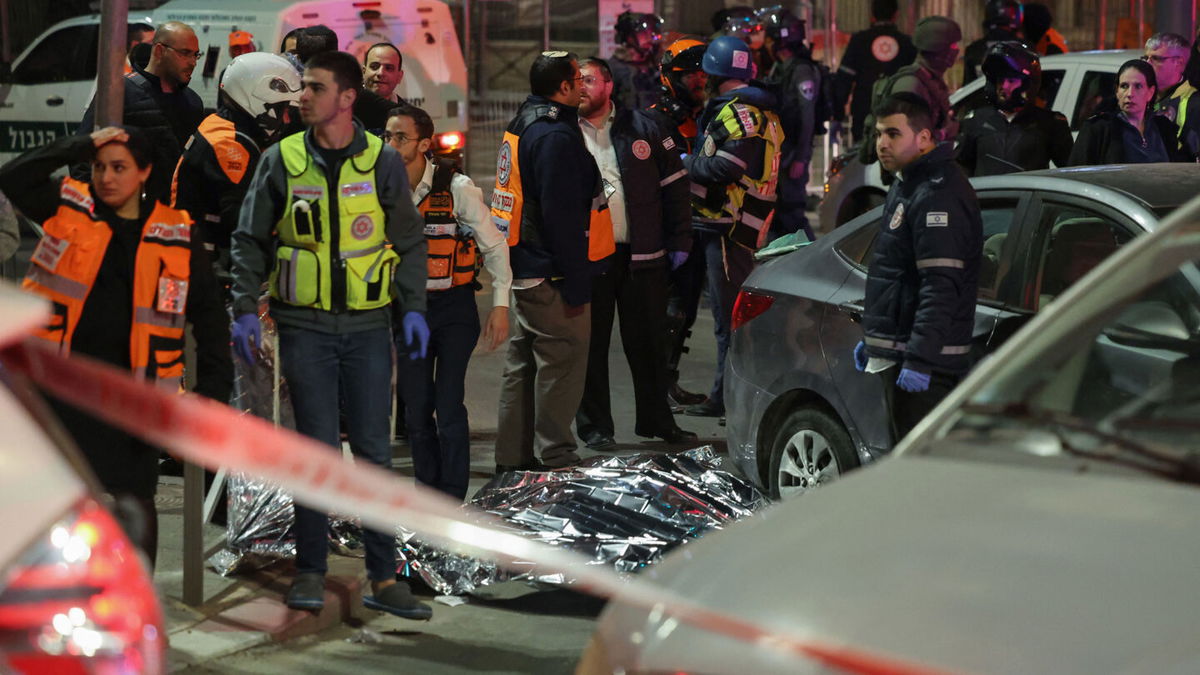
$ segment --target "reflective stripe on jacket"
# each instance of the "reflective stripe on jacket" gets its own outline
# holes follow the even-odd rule
[[[427,290],[442,290],[475,283],[480,259],[474,237],[462,230],[457,221],[451,185],[456,169],[452,163],[434,159],[434,169],[430,189],[418,206],[425,224],[425,234],[428,244],[427,268],[428,272]]]
[[[182,385],[185,314],[190,276],[191,219],[186,213],[158,203],[145,222],[135,259],[133,287],[133,319],[130,338],[130,355],[133,374],[176,390]],[[59,346],[64,353],[70,353],[72,339],[88,297],[94,285],[112,235],[109,224],[95,217],[95,206],[87,184],[64,177],[60,190],[61,203],[56,213],[44,223],[45,233],[33,255],[22,286],[52,301],[53,314],[50,323],[34,332],[36,337]]]

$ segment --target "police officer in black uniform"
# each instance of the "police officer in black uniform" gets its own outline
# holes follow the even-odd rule
[[[877,152],[883,168],[897,175],[889,190],[868,274],[863,317],[864,339],[853,350],[857,370],[881,375],[896,442],[903,438],[957,383],[969,366],[982,243],[982,222],[976,194],[954,159],[951,145],[934,141],[931,111],[923,99],[911,93],[897,93],[884,100],[874,111],[878,133]]]
[[[967,84],[983,74],[981,68],[988,50],[996,43],[1007,41],[1021,41],[1020,33],[1022,21],[1021,4],[1016,0],[989,0],[985,8],[985,18],[983,22],[984,36],[968,45],[964,53],[964,66],[963,85]]]
[[[849,99],[851,120],[851,133],[855,142],[862,138],[864,121],[870,111],[872,96],[872,88],[876,81],[894,74],[899,68],[911,64],[916,57],[917,51],[910,36],[901,32],[894,23],[899,8],[897,0],[872,0],[871,7],[873,22],[870,28],[853,34],[844,52],[838,69],[834,76],[835,113],[840,116]]]
[[[1038,55],[1017,42],[1001,42],[992,46],[984,60],[983,69],[987,82],[984,92],[990,104],[970,112],[963,120],[957,142],[958,161],[969,176],[985,176],[1048,168],[1051,161],[1058,167],[1067,166],[1073,144],[1069,123],[1063,115],[1040,106],[1037,99],[1041,81],[1041,67]]]
[[[806,42],[806,23],[784,7],[776,6],[761,11],[759,15],[764,26],[766,46],[775,62],[766,83],[776,88],[780,98],[778,110],[784,134],[778,183],[778,201],[774,220],[771,226],[771,237],[775,238],[803,230],[810,241],[816,240],[805,214],[810,161],[812,157],[814,135],[825,133],[831,112],[831,84],[828,70],[813,60]]]
[[[615,24],[615,41],[617,45],[609,62],[613,77],[614,91],[613,98],[620,106],[631,109],[645,109],[658,99],[659,83],[658,61],[662,19],[655,14],[627,11],[619,15]]]

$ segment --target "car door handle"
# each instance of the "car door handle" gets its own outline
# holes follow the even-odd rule
[[[56,106],[63,105],[64,101],[63,97],[59,96],[52,96],[46,100],[46,104],[50,106]]]
[[[860,301],[858,302],[846,302],[842,303],[837,306],[838,310],[848,315],[851,319],[857,323],[861,323],[864,310],[864,308]]]

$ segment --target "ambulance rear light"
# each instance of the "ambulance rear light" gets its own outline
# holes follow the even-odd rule
[[[461,132],[451,131],[435,135],[435,151],[439,153],[446,153],[454,151],[461,150],[465,143],[465,137]]]
[[[165,672],[163,619],[153,584],[139,554],[110,513],[88,496],[32,543],[0,581],[0,672],[75,674],[79,675],[140,673],[153,675]]]

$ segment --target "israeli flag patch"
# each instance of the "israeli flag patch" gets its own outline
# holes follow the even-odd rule
[[[947,212],[928,212],[927,214],[925,223],[926,227],[947,227],[949,224]]]

